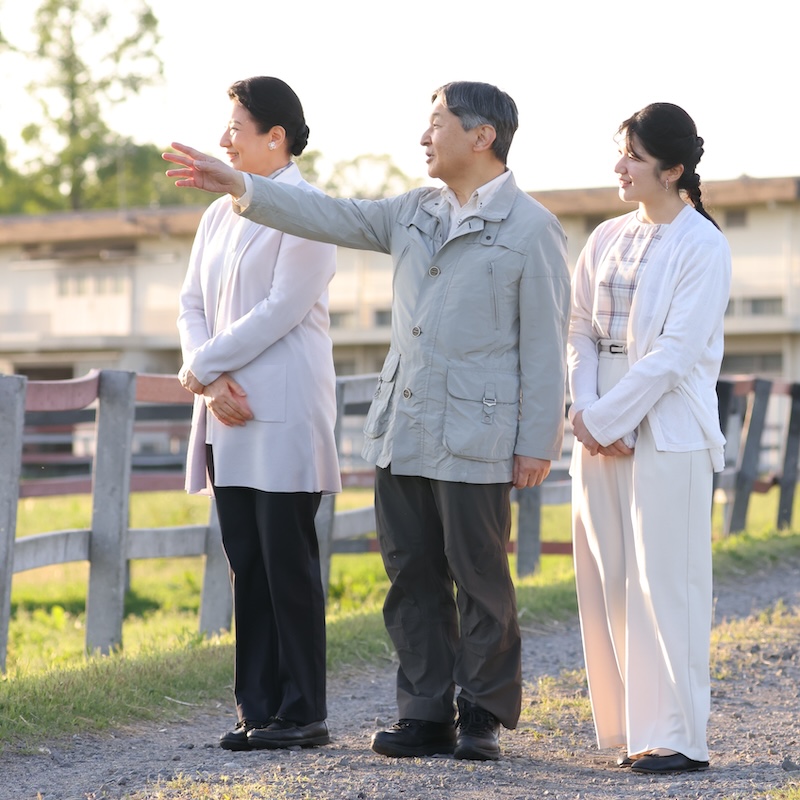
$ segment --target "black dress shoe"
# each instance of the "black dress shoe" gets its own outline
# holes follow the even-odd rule
[[[693,760],[680,753],[668,755],[659,755],[649,754],[635,760],[631,767],[632,771],[653,774],[659,774],[701,770],[709,768],[709,762]]]
[[[457,726],[456,744],[454,755],[456,759],[481,760],[496,760],[500,759],[499,734],[500,721],[490,712],[474,704],[459,696],[457,700],[459,715]]]
[[[455,741],[455,731],[453,723],[443,723],[405,718],[400,720],[387,730],[377,732],[372,736],[371,749],[378,754],[393,757],[419,757],[453,753]]]
[[[247,734],[248,743],[251,749],[277,749],[295,747],[311,747],[323,745],[330,743],[330,737],[326,722],[322,720],[303,725],[285,719],[277,718],[265,727],[253,728]]]
[[[254,722],[246,720],[239,720],[233,729],[221,735],[219,739],[219,744],[221,748],[228,750],[241,751],[250,749],[250,745],[248,739],[248,733],[251,729],[268,724],[260,722]]]

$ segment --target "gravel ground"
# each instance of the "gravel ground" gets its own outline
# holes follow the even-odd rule
[[[394,722],[394,666],[390,663],[330,677],[329,686],[331,745],[319,749],[230,753],[217,748],[216,737],[234,721],[230,707],[185,708],[182,722],[140,725],[113,734],[82,736],[59,742],[44,741],[38,753],[0,755],[0,800],[72,800],[182,798],[258,798],[262,800],[426,800],[502,798],[506,800],[624,800],[628,798],[720,798],[738,800],[778,796],[769,791],[800,784],[800,564],[794,563],[717,586],[715,616],[718,624],[758,614],[781,600],[796,613],[790,619],[718,645],[709,735],[712,768],[703,772],[653,778],[615,767],[616,752],[596,750],[580,669],[584,666],[576,621],[544,628],[531,626],[524,618],[523,676],[526,683],[523,718],[517,731],[502,733],[503,758],[497,763],[460,762],[448,757],[421,759],[386,759],[369,751],[369,737],[376,728]],[[547,699],[556,695],[564,702],[547,721]],[[539,693],[540,680],[552,676],[547,693]]]

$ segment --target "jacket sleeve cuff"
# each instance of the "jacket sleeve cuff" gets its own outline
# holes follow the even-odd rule
[[[247,209],[252,201],[253,195],[253,181],[251,175],[245,172],[243,175],[245,186],[245,192],[241,197],[233,198],[233,206],[236,213],[242,213]]]

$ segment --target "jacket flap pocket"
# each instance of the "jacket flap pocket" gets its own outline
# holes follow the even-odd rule
[[[449,369],[447,375],[447,390],[449,395],[455,398],[480,402],[515,404],[519,402],[519,378],[515,373],[496,372],[479,369]]]

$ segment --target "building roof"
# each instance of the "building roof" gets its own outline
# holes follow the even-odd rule
[[[16,215],[0,216],[0,246],[46,242],[67,242],[96,240],[158,238],[165,236],[188,235],[193,237],[206,206],[174,206],[154,209],[106,210],[67,212],[38,215]]]
[[[722,208],[742,207],[777,202],[797,202],[800,198],[800,177],[766,178],[754,178],[743,176],[735,180],[702,182],[701,186],[704,204],[711,210]],[[541,191],[530,193],[556,216],[610,216],[630,210],[630,205],[620,200],[616,186],[595,188]]]
[[[103,210],[57,213],[41,215],[16,215],[0,216],[0,246],[48,242],[68,242],[96,240],[158,238],[165,236],[193,236],[206,206],[176,206],[153,209]],[[800,177],[758,178],[743,176],[735,180],[706,182],[702,184],[704,201],[709,210],[782,202],[796,202],[800,200]],[[616,186],[578,189],[550,190],[530,193],[556,216],[595,216],[608,217],[628,211],[631,207],[620,200]]]

